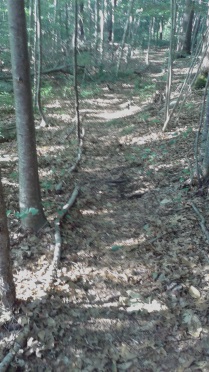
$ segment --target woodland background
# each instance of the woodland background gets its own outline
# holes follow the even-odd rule
[[[1,300],[0,321],[0,371],[209,371],[208,341],[209,229],[208,225],[209,131],[208,71],[209,67],[209,2],[198,0],[174,0],[168,1],[146,0],[100,0],[2,1],[0,7],[0,163],[1,171],[0,194],[0,285]]]

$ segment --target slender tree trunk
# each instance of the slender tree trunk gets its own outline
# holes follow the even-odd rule
[[[58,0],[54,0],[54,38],[53,42],[54,46],[53,44],[54,53],[56,56],[58,41],[58,31],[57,22],[58,6]]]
[[[0,174],[0,294],[1,300],[5,308],[13,309],[12,308],[14,304],[16,296],[15,292],[15,288],[13,280],[11,264],[10,255],[10,246],[8,229],[7,225],[7,221],[5,205],[3,197],[3,192],[1,180],[1,172]]]
[[[205,89],[205,94],[207,91],[207,96],[206,111],[204,124],[202,129],[201,140],[201,154],[203,154],[202,159],[202,163],[203,171],[202,169],[203,177],[203,181],[204,181],[208,182],[209,178],[209,73],[208,76],[207,83]],[[209,20],[209,2],[208,0],[208,4],[207,25],[207,30],[205,44],[205,50],[206,56],[203,61],[204,65],[204,69],[208,74],[209,72]]]
[[[85,34],[84,33],[84,3],[85,2],[81,1],[79,7],[79,22],[78,20],[79,28],[79,37],[80,41],[83,41],[84,39]]]
[[[93,48],[92,41],[93,30],[92,23],[93,23],[92,20],[92,13],[91,0],[88,0],[88,8],[87,13],[89,16],[88,21],[89,25],[88,30],[88,36],[87,36],[91,41],[89,46],[89,50],[91,51],[93,50],[92,46]]]
[[[37,33],[36,39],[37,43],[36,48],[37,59],[36,57],[37,67],[37,90],[36,88],[37,94],[37,104],[40,116],[41,116],[41,126],[46,126],[47,124],[46,118],[42,109],[41,100],[41,79],[42,59],[42,47],[41,28],[41,15],[40,4],[40,0],[35,0],[36,15],[35,20],[36,18],[36,35]]]
[[[75,101],[75,106],[76,118],[77,134],[78,146],[80,145],[81,139],[80,117],[79,106],[78,86],[77,79],[77,51],[78,31],[78,5],[76,0],[75,3],[75,8],[74,15],[75,13],[74,30],[74,81]]]
[[[148,44],[146,56],[145,61],[147,66],[149,65],[149,61],[150,47],[152,33],[153,19],[152,17],[150,18],[149,29]]]
[[[200,29],[201,22],[202,18],[199,14],[198,16],[196,16],[194,23],[194,27],[193,34],[191,50],[193,54],[194,50],[195,51],[197,43],[198,36]]]
[[[32,53],[33,37],[33,21],[34,23],[33,16],[33,1],[31,0],[29,2],[29,57],[31,61],[32,59]]]
[[[159,39],[162,40],[163,40],[163,18],[162,16],[160,20],[159,35]]]
[[[101,66],[103,62],[104,48],[104,18],[105,6],[104,4],[105,0],[101,0],[100,18],[100,66]]]
[[[35,130],[32,105],[32,98],[30,80],[30,71],[27,44],[27,40],[26,21],[24,7],[24,1],[19,1],[7,0],[8,6],[8,13],[10,37],[11,54],[12,64],[13,80],[16,114],[17,140],[18,142],[19,169],[19,200],[22,226],[26,229],[37,231],[46,224],[46,219],[44,215],[42,207],[38,171],[38,166],[36,149]]]
[[[175,23],[175,0],[170,0],[170,6],[171,22],[170,41],[169,55],[168,62],[168,71],[166,89],[166,93],[165,112],[165,120],[163,128],[163,132],[164,131],[166,130],[171,118],[170,119],[169,110],[170,100],[171,90],[172,76],[173,56],[174,37]]]
[[[208,1],[208,10],[206,26],[206,31],[203,39],[204,43],[204,47],[203,52],[205,55],[202,65],[201,69],[203,73],[209,74],[209,0]]]
[[[125,43],[127,33],[129,24],[130,14],[131,14],[134,3],[135,0],[130,0],[126,24],[124,30],[123,36],[120,48],[120,52],[119,54],[118,61],[116,69],[116,76],[117,76],[119,71],[123,54],[123,51]]]
[[[98,49],[99,41],[99,0],[95,0],[95,9],[94,14],[95,30],[95,34],[94,32],[95,36],[95,60],[97,60]]]
[[[188,22],[186,32],[183,48],[183,52],[185,52],[187,54],[191,54],[191,48],[192,30],[193,25],[194,11],[194,2],[191,3],[191,8],[189,14]]]

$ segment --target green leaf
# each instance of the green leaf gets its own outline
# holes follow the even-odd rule
[[[38,214],[39,212],[39,210],[35,208],[29,208],[29,214],[30,212],[33,216]]]
[[[112,246],[111,250],[113,251],[117,251],[123,248],[124,247],[119,245],[116,245]]]
[[[152,275],[154,281],[155,280],[157,279],[159,274],[156,272],[155,271]]]

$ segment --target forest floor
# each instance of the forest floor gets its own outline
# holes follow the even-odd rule
[[[0,337],[0,360],[13,348],[14,340],[29,325],[29,334],[10,366],[9,371],[110,371],[114,372],[209,371],[209,291],[209,250],[208,243],[200,225],[209,229],[208,194],[201,195],[196,188],[187,185],[194,154],[194,141],[198,124],[202,91],[193,92],[189,95],[176,124],[172,123],[166,132],[162,132],[164,112],[163,94],[156,97],[153,81],[163,80],[163,64],[165,55],[155,52],[152,56],[149,68],[142,78],[134,74],[109,85],[102,83],[92,96],[82,96],[80,108],[85,129],[84,145],[82,159],[77,171],[69,174],[68,169],[73,165],[76,145],[69,128],[74,109],[74,101],[55,98],[46,106],[51,126],[37,129],[37,139],[43,202],[50,225],[34,237],[21,231],[15,212],[18,208],[17,192],[16,141],[1,144],[1,162],[8,209],[15,282],[17,290],[18,305],[14,316],[2,314]],[[55,282],[46,290],[47,275],[53,258],[54,240],[54,219],[71,194],[75,183],[81,187],[77,199],[62,225],[62,252],[60,265]],[[175,94],[177,95],[189,64],[189,59],[177,61],[174,67]],[[136,88],[136,81],[147,85],[143,95]],[[14,120],[14,115],[5,115],[5,120]]]

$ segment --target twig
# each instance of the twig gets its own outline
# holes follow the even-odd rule
[[[200,226],[202,230],[205,235],[208,242],[209,244],[209,233],[205,225],[205,220],[204,218],[198,209],[194,204],[193,201],[191,204],[193,209],[199,218],[200,220]]]
[[[0,372],[4,372],[7,371],[8,368],[15,356],[18,352],[23,346],[27,337],[28,337],[29,331],[29,327],[27,326],[18,336],[14,344],[13,349],[11,349],[3,359],[1,363],[0,364]]]

